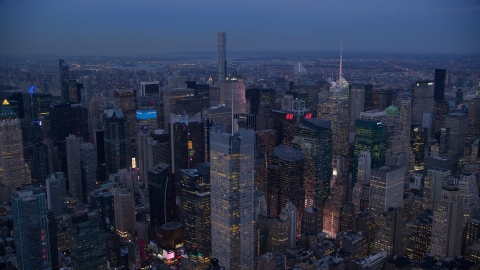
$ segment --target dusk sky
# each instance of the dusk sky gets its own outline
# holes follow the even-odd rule
[[[214,51],[216,47],[216,33],[220,31],[227,32],[227,51],[337,51],[341,41],[345,50],[359,52],[480,53],[480,1],[465,0],[459,1],[417,1],[351,0],[347,1],[293,0],[168,0],[76,0],[0,0],[0,55],[43,54],[57,56],[86,55],[154,55],[177,51]]]

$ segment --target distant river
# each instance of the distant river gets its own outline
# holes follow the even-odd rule
[[[163,65],[159,65],[155,64],[151,65],[152,64],[139,64],[137,65],[119,65],[113,66],[111,67],[115,69],[128,70],[159,70],[163,68]]]

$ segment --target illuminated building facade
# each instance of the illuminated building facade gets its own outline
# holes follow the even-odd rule
[[[421,126],[414,126],[413,129],[412,133],[413,143],[413,153],[415,157],[415,164],[414,166],[415,170],[423,170],[424,164],[425,150],[427,139],[427,130]]]
[[[333,172],[333,177],[336,178],[333,188],[331,192],[323,210],[323,231],[330,237],[335,239],[340,231],[341,229],[341,216],[343,207],[346,203],[347,199],[346,195],[347,193],[347,183],[349,174],[341,173],[343,166],[339,166],[339,172],[335,168]]]
[[[24,184],[29,184],[26,174],[22,138],[22,132],[19,119],[13,111],[7,100],[4,100],[1,107],[0,124],[0,175],[1,183],[13,187],[18,187]]]
[[[102,229],[101,222],[96,212],[89,212],[72,216],[70,230],[68,230],[68,245],[70,253],[72,269],[86,270],[89,269],[107,269],[106,238],[105,233]]]
[[[379,220],[382,215],[391,207],[397,208],[403,206],[403,195],[405,172],[405,167],[392,167],[384,166],[382,167],[373,169],[370,184],[369,213],[375,220]]]
[[[58,250],[51,250],[50,241],[45,193],[37,188],[23,188],[14,192],[11,197],[13,220],[13,230],[15,237],[15,246],[17,262],[17,269],[21,270],[38,269],[52,269],[52,260],[51,253]]]
[[[305,208],[312,206],[322,209],[327,199],[330,189],[330,178],[332,174],[332,169],[331,165],[332,157],[332,134],[331,123],[329,120],[317,119],[304,119],[301,125],[295,126],[294,133],[294,148],[302,151],[305,155],[305,167],[306,169],[304,174],[306,195],[305,193],[306,203]]]
[[[395,208],[391,207],[380,216],[377,221],[378,226],[378,230],[375,238],[374,247],[374,252],[386,251],[388,257],[395,255],[400,256],[404,255],[402,242],[404,237],[403,235],[404,231],[404,217],[402,208]]]
[[[353,176],[353,183],[356,183],[359,163],[360,153],[363,151],[369,151],[371,159],[371,168],[383,166],[385,163],[385,157],[387,145],[387,127],[383,125],[379,122],[374,122],[362,120],[355,120],[355,144],[354,153]]]
[[[157,129],[157,110],[153,109],[148,109],[150,110],[136,110],[136,125],[138,126],[135,126],[136,130],[146,130],[144,131],[152,130],[152,131]]]
[[[185,240],[185,252],[191,261],[195,263],[196,269],[207,269],[210,262],[211,254],[211,220],[210,207],[211,203],[210,190],[209,167],[209,163],[202,163],[204,170],[190,169],[181,169],[179,172],[179,178],[181,182],[182,192],[181,200],[182,206],[182,217],[184,226]]]
[[[129,122],[121,110],[115,110],[112,109],[108,111],[105,120],[105,129],[104,140],[105,150],[106,168],[107,174],[114,174],[120,169],[129,168],[131,165],[131,140],[129,136]]]
[[[268,211],[268,215],[274,218],[278,218],[282,209],[288,201],[292,202],[296,209],[298,210],[296,219],[297,227],[297,233],[300,234],[301,228],[301,223],[305,202],[304,172],[305,168],[305,157],[304,153],[284,145],[280,145],[274,148],[274,153],[268,157],[267,167],[268,175],[267,201]]]
[[[211,159],[211,207],[212,239],[212,256],[218,259],[226,269],[252,269],[254,257],[254,148],[255,141],[254,131],[248,130],[242,130],[237,134],[232,135],[225,133],[212,132],[210,153]]]
[[[460,255],[461,247],[463,225],[463,220],[462,199],[460,190],[456,187],[450,186],[445,186],[441,192],[436,206],[435,207],[434,212],[432,236],[430,252],[438,261],[446,257],[454,258],[458,255]]]

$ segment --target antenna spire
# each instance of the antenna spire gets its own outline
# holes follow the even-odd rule
[[[339,76],[339,82],[341,85],[342,81],[342,43],[341,41],[340,52],[340,61]]]

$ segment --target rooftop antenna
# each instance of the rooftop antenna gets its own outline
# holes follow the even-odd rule
[[[341,41],[340,52],[340,61],[339,76],[339,82],[341,85],[342,81],[342,43]]]

